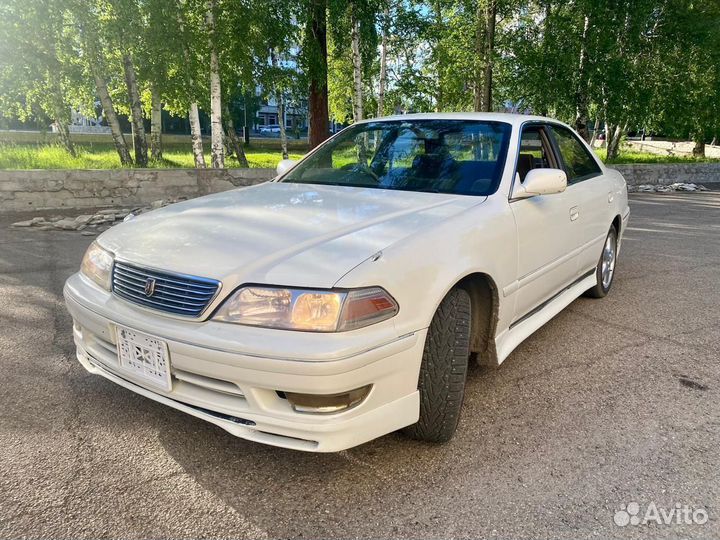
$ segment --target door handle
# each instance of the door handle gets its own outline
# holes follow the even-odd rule
[[[570,220],[573,221],[577,220],[579,217],[579,209],[576,205],[575,207],[570,208]]]

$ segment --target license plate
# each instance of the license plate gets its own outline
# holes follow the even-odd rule
[[[170,362],[168,348],[166,342],[152,336],[123,327],[117,325],[116,330],[118,357],[120,367],[127,372],[141,379],[166,391],[171,391]]]

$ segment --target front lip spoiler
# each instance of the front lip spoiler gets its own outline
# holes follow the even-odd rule
[[[265,431],[254,421],[228,415],[179,401],[157,393],[117,375],[114,371],[108,369],[86,352],[82,357],[78,354],[78,358],[83,365],[88,365],[92,367],[91,373],[97,374],[137,394],[220,427],[234,436],[251,441],[298,450],[316,452],[318,445],[317,441],[279,433],[269,430]]]
[[[198,406],[175,400],[171,400],[181,405],[183,405],[191,408],[208,415],[214,416],[220,419],[232,422],[238,424],[251,427],[256,426],[256,422],[246,419],[233,416],[203,408]]]
[[[255,421],[250,420],[223,413],[181,401],[166,396],[162,396],[166,399],[184,407],[188,407],[204,414],[215,417],[221,420],[229,421],[237,424],[251,427],[256,425]],[[89,361],[98,369],[104,371],[134,387],[141,387],[138,384],[123,377],[114,370],[109,369],[94,358],[88,354]]]

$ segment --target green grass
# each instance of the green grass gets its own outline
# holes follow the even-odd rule
[[[646,152],[639,152],[623,148],[620,153],[617,159],[611,161],[609,164],[639,164],[648,163],[652,164],[675,163],[690,163],[713,162],[720,161],[716,158],[695,158],[691,156],[671,155],[663,155]],[[606,157],[606,149],[595,149],[596,154],[606,163],[608,163]]]
[[[0,169],[10,170],[25,169],[116,169],[121,167],[116,151],[111,144],[99,143],[92,143],[77,145],[78,155],[74,158],[62,147],[56,144],[28,144],[0,143]],[[633,151],[623,148],[618,159],[612,162],[618,164],[649,163],[687,163],[720,161],[712,158],[698,159],[688,156],[669,156]],[[195,164],[188,144],[166,144],[164,150],[164,159],[159,162],[152,162],[148,167],[155,168],[193,168]],[[250,146],[245,149],[251,168],[274,168],[282,158],[278,148],[265,148],[258,146]],[[226,166],[234,168],[239,166],[236,157],[226,159]],[[300,159],[303,155],[303,151],[295,150],[290,155],[290,159]],[[596,149],[597,155],[606,162],[606,149]],[[210,148],[205,147],[206,161],[210,162]]]
[[[12,170],[23,169],[114,169],[121,168],[119,158],[113,146],[108,144],[97,144],[77,145],[78,156],[73,157],[61,146],[54,144],[43,145],[21,144],[0,144],[0,169]],[[165,145],[162,161],[149,163],[151,168],[194,168],[193,155],[187,145]],[[257,168],[274,168],[281,159],[281,155],[278,149],[247,147],[245,151],[250,166]],[[239,166],[237,159],[233,157],[226,160],[226,166],[234,168]],[[304,154],[295,152],[290,154],[290,159],[299,159]],[[210,147],[205,148],[206,162],[210,161]]]

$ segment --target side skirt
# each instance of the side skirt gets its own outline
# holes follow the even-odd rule
[[[574,283],[515,322],[506,330],[496,337],[496,343],[498,355],[498,365],[502,363],[519,344],[559,313],[587,290],[596,285],[596,273],[594,269],[590,274],[587,274]]]

